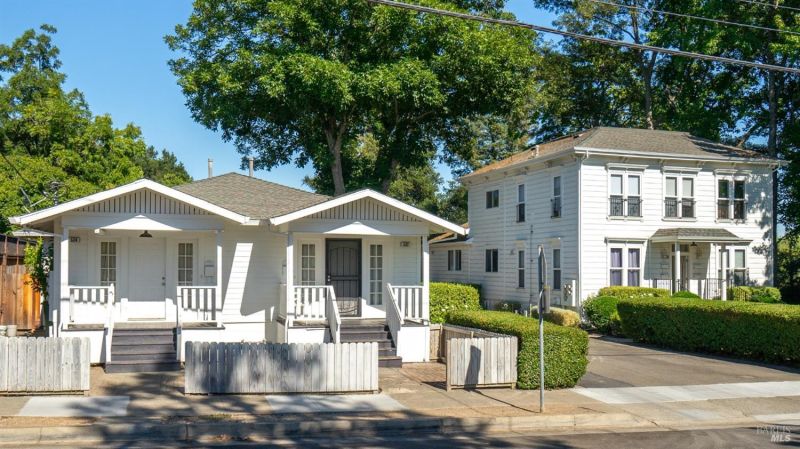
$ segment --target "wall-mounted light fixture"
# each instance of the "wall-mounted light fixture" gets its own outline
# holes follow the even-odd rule
[[[141,234],[138,236],[141,238],[150,238],[154,237],[149,233],[150,232],[146,230]]]
[[[410,246],[410,242],[408,241],[401,241],[400,244],[401,247],[408,247]]]
[[[72,243],[80,243],[81,240],[79,236],[70,236],[69,240],[71,244]]]

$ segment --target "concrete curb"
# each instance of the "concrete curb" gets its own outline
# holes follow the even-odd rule
[[[235,440],[264,441],[286,436],[311,436],[345,432],[361,435],[367,435],[383,432],[394,433],[415,432],[436,433],[537,431],[560,430],[598,430],[612,428],[634,428],[657,427],[653,423],[626,413],[590,413],[592,414],[472,418],[430,417],[403,419],[336,419],[312,421],[254,422],[214,422],[168,423],[139,422],[127,424],[98,422],[87,426],[69,426],[8,428],[0,432],[0,446],[27,444],[86,443],[120,441],[162,441],[205,442],[229,439]]]

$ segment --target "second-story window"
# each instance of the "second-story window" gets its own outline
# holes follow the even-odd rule
[[[499,206],[499,190],[486,191],[486,209],[495,208]]]
[[[553,196],[551,200],[551,218],[556,218],[561,217],[562,210],[561,209],[562,204],[561,201],[561,177],[556,175],[553,179]]]
[[[612,174],[610,177],[609,215],[613,217],[621,217],[625,216],[636,217],[641,217],[641,177],[637,174]]]
[[[485,272],[498,272],[498,255],[499,257],[498,249],[487,249],[485,252]]]
[[[695,218],[694,186],[694,178],[690,177],[668,176],[665,181],[665,185],[664,214],[665,218]]]
[[[721,179],[718,181],[717,202],[717,218],[721,220],[728,220],[732,218],[735,220],[742,220],[746,219],[746,199],[745,180],[740,180]]]
[[[518,197],[517,212],[516,210],[517,215],[516,220],[518,223],[525,222],[525,214],[526,210],[525,203],[525,185],[521,183],[518,187]]]

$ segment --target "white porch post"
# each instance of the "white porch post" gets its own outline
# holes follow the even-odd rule
[[[294,314],[294,307],[293,307],[295,299],[294,297],[293,278],[294,271],[293,264],[294,245],[292,232],[288,232],[287,235],[286,256],[285,254],[286,260],[285,264],[286,268],[286,277],[285,281],[286,289],[286,329],[290,326],[293,320]]]
[[[65,227],[62,230],[59,247],[59,283],[60,301],[58,309],[61,316],[54,323],[57,327],[56,333],[60,336],[62,321],[66,323],[72,322],[73,318],[72,314],[74,305],[72,295],[70,295],[69,286],[69,228]],[[68,309],[68,316],[64,317],[66,309]]]
[[[222,315],[221,311],[221,307],[223,303],[222,298],[222,230],[215,231],[216,255],[215,294],[216,305],[214,304],[212,312],[212,319],[221,324]],[[219,317],[217,314],[218,307],[220,311]]]
[[[430,321],[429,310],[429,297],[430,269],[429,244],[426,236],[422,236],[422,280],[423,289],[422,294],[423,295],[422,302],[422,317],[424,321]]]
[[[726,301],[727,299],[727,293],[728,281],[729,277],[728,274],[729,256],[728,249],[726,245],[722,245],[721,254],[721,278],[722,287],[721,292],[721,300]]]
[[[674,244],[674,263],[675,267],[674,270],[673,289],[673,293],[680,291],[681,287],[680,285],[681,267],[681,254],[680,243],[676,240]]]

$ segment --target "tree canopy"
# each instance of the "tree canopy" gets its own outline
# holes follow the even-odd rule
[[[459,144],[471,130],[465,123],[488,114],[502,114],[511,111],[517,102],[528,97],[538,56],[536,36],[532,32],[371,5],[363,0],[259,0],[246,2],[197,0],[186,24],[177,26],[174,34],[165,39],[178,54],[171,63],[195,119],[207,127],[222,132],[223,138],[234,141],[242,155],[255,154],[256,167],[269,169],[282,164],[312,165],[316,176],[310,181],[317,191],[340,194],[351,188],[370,186],[387,192],[403,170],[425,170],[439,151],[455,155],[466,147]],[[425,5],[500,15],[503,1],[427,1]],[[376,146],[368,155],[369,164],[363,160],[365,136]]]
[[[60,71],[59,50],[53,43],[54,28],[45,24],[39,31],[28,30],[10,44],[0,44],[0,189],[0,232],[8,228],[7,217],[53,205],[55,201],[66,201],[145,177],[170,185],[187,182],[191,179],[183,166],[174,155],[165,150],[159,152],[145,143],[140,129],[132,124],[117,129],[108,115],[93,115],[81,91],[76,90],[66,91],[63,87],[66,75]]]

